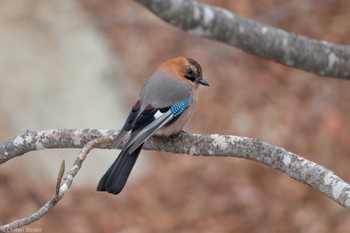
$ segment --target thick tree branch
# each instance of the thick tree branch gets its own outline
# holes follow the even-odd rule
[[[278,147],[262,141],[245,137],[214,135],[206,135],[181,133],[177,136],[168,138],[154,137],[150,138],[145,144],[143,149],[150,150],[155,150],[194,155],[230,157],[244,158],[264,164],[276,169],[303,183],[308,184],[345,208],[350,209],[350,185],[345,182],[331,171],[320,165]],[[33,131],[29,131],[12,139],[0,144],[0,164],[30,151],[53,148],[81,148],[90,141],[101,137],[110,139],[118,132],[110,130],[86,129],[82,130],[62,129],[63,130]],[[110,148],[110,145],[100,145],[99,148]]]
[[[227,10],[190,0],[136,0],[166,22],[182,29],[194,35],[201,36],[220,41],[239,48],[249,53],[277,62],[281,64],[299,69],[319,75],[333,77],[343,79],[350,79],[350,46],[332,44],[324,41],[319,41],[284,31],[249,19],[235,14]]]

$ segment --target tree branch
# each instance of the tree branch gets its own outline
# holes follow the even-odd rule
[[[83,147],[69,172],[65,175],[63,184],[61,186],[61,181],[64,171],[64,160],[62,163],[58,173],[55,195],[38,210],[32,214],[23,218],[19,219],[7,224],[0,227],[0,232],[8,232],[12,231],[17,228],[30,224],[38,220],[42,217],[61,200],[72,184],[73,180],[75,176],[81,168],[83,162],[90,151],[97,146],[100,146],[107,143],[107,144],[112,142],[111,138],[102,137],[96,138],[90,141]],[[29,139],[30,136],[26,138]]]
[[[318,164],[303,158],[295,154],[278,147],[262,141],[245,137],[218,135],[206,135],[182,133],[169,138],[155,137],[151,137],[145,144],[143,149],[148,150],[155,150],[194,155],[213,156],[227,157],[227,156],[247,159],[270,166],[303,183],[308,184],[345,208],[350,209],[350,185],[345,182],[331,171]],[[81,148],[89,142],[97,138],[109,138],[110,142],[117,131],[110,130],[88,129],[64,129],[60,130],[34,131],[29,131],[5,142],[0,145],[0,164],[30,151],[54,148]],[[110,144],[99,145],[99,148],[110,148]]]
[[[166,22],[192,34],[220,41],[241,49],[249,53],[277,62],[281,64],[299,69],[319,75],[333,77],[343,79],[350,79],[350,46],[332,44],[327,42],[314,40],[307,37],[294,34],[249,19],[235,14],[225,9],[204,4],[199,3],[191,0],[136,0]]]

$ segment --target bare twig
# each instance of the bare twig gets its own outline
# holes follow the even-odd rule
[[[344,181],[331,171],[322,166],[283,149],[265,142],[255,139],[244,137],[217,135],[206,135],[182,133],[177,136],[168,138],[154,137],[150,138],[145,144],[143,149],[195,155],[227,157],[227,156],[247,159],[270,166],[303,183],[308,184],[345,208],[350,209],[350,185]],[[87,129],[82,130],[62,129],[63,130],[33,131],[29,131],[12,139],[0,144],[0,164],[10,159],[21,155],[30,151],[51,148],[80,148],[90,141],[102,137],[111,139],[118,131],[109,130]],[[110,144],[99,144],[98,148],[110,148]],[[77,159],[73,168],[79,169],[81,162]],[[64,187],[67,181],[66,179],[60,189]],[[66,176],[69,178],[73,179],[73,176]]]
[[[318,75],[338,78],[343,79],[350,79],[350,46],[332,44],[324,41],[319,41],[306,37],[287,32],[246,18],[233,13],[225,9],[204,4],[191,0],[136,0],[139,2],[164,21],[192,34],[220,41],[239,48],[247,52],[279,63],[285,65],[313,73]]]
[[[61,200],[72,184],[74,178],[80,169],[83,162],[90,151],[94,148],[101,145],[105,144],[109,144],[112,142],[111,138],[105,137],[101,137],[90,141],[83,147],[69,172],[65,175],[63,184],[60,186],[64,170],[64,159],[61,165],[58,174],[57,180],[56,191],[55,196],[53,197],[47,202],[42,207],[32,214],[26,217],[19,219],[7,224],[0,227],[0,232],[7,232],[12,231],[17,228],[27,225],[34,222],[38,220],[43,216]]]

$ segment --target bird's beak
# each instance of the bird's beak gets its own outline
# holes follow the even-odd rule
[[[203,78],[201,77],[197,79],[196,80],[195,82],[202,85],[207,86],[209,86],[209,83]]]

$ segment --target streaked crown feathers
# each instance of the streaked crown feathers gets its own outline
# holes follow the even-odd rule
[[[198,62],[191,58],[182,57],[178,57],[165,61],[159,68],[164,69],[170,74],[177,78],[187,80],[192,85],[196,87],[200,84],[208,86],[208,84],[202,77],[202,69]]]

